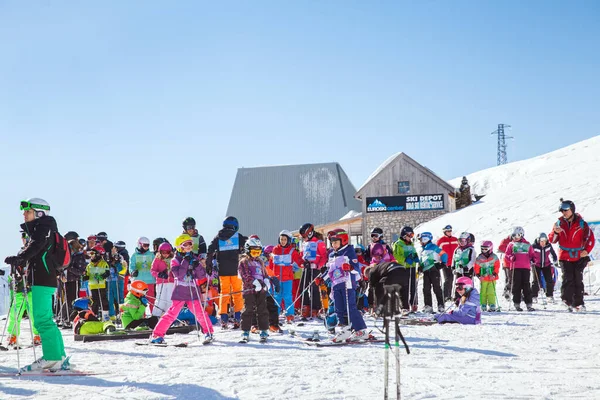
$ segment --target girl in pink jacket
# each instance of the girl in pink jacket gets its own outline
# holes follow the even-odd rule
[[[172,305],[171,297],[174,289],[174,277],[170,270],[170,264],[173,257],[173,250],[171,245],[167,242],[162,242],[159,247],[151,267],[151,274],[156,280],[156,296],[155,305],[152,311],[153,316],[161,317]]]
[[[512,286],[513,302],[517,311],[524,311],[520,306],[521,300],[521,291],[528,311],[535,311],[532,305],[532,295],[530,283],[530,278],[531,264],[534,259],[534,251],[532,245],[524,239],[524,229],[518,226],[514,228],[511,237],[511,241],[506,248],[505,258],[511,270],[512,280]]]

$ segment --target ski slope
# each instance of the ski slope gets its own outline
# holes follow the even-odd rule
[[[136,346],[133,341],[82,343],[73,341],[71,332],[63,331],[68,353],[77,369],[95,372],[99,375],[83,377],[30,378],[0,377],[0,399],[62,399],[72,396],[102,399],[383,399],[384,348],[382,344],[320,348],[307,346],[298,335],[309,336],[315,328],[327,339],[324,328],[316,322],[297,329],[298,336],[272,335],[268,344],[259,344],[255,334],[249,344],[238,344],[240,331],[216,331],[216,342],[208,347],[197,344],[195,334],[168,336],[168,342],[191,341],[189,348],[161,348]],[[502,313],[484,314],[480,326],[403,326],[402,330],[411,349],[411,355],[400,352],[402,397],[406,399],[600,399],[600,296],[586,296],[587,313],[569,313],[560,305],[536,306],[537,312],[506,311],[509,303],[501,298]],[[481,240],[490,239],[496,244],[516,225],[524,226],[527,238],[531,240],[540,232],[549,232],[558,216],[557,210],[560,196],[575,201],[578,211],[589,221],[600,220],[600,187],[597,176],[600,166],[600,136],[542,156],[474,173],[468,176],[473,192],[487,196],[472,206],[441,217],[418,227],[417,232],[430,231],[437,237],[445,224],[452,224],[456,232],[469,231],[475,234],[478,248]],[[586,269],[585,282],[587,291],[592,294],[600,288],[599,264]],[[14,371],[17,364],[17,352],[0,352],[0,374]],[[33,361],[32,349],[21,351],[21,363]],[[379,336],[375,320],[368,318],[367,325]],[[394,393],[393,362],[391,362],[390,391]],[[22,338],[30,337],[24,320]],[[419,304],[423,304],[421,287]]]

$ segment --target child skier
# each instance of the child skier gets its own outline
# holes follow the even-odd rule
[[[241,329],[243,330],[241,342],[246,344],[249,340],[249,335],[255,314],[258,320],[258,327],[260,331],[260,339],[262,342],[267,341],[269,325],[269,317],[266,299],[267,294],[266,292],[270,287],[270,283],[267,277],[267,272],[263,263],[260,257],[262,253],[262,245],[260,241],[257,237],[250,237],[246,242],[244,246],[245,254],[241,257],[238,268],[238,272],[243,282],[244,296],[244,307],[241,317]]]
[[[479,278],[481,285],[481,289],[480,298],[482,311],[488,311],[492,312],[497,311],[496,280],[497,282],[500,266],[500,261],[497,255],[493,253],[493,243],[490,241],[484,241],[481,246],[481,252],[476,259],[474,269],[475,275]]]
[[[541,285],[544,290],[548,301],[552,304],[554,304],[553,292],[554,290],[553,267],[557,262],[558,258],[545,233],[540,233],[540,234],[533,243],[534,256],[533,267],[534,265],[537,277],[534,277],[532,289],[532,297],[533,303],[537,303],[537,299]]]
[[[13,272],[9,277],[9,284],[11,285],[10,296],[14,299],[8,315],[8,330],[9,338],[8,345],[16,347],[19,345],[20,327],[22,318],[26,310],[32,325],[33,331],[33,342],[35,346],[41,344],[41,339],[34,323],[32,307],[32,296],[30,284],[27,284],[27,298],[25,301],[24,288],[26,279],[13,267]],[[14,281],[15,290],[13,293],[12,286]]]
[[[281,305],[283,300],[285,307],[286,322],[291,324],[294,320],[294,308],[292,295],[292,291],[294,275],[294,267],[298,268],[303,262],[301,255],[292,244],[292,234],[286,230],[282,230],[279,235],[278,245],[273,248],[272,255],[269,260],[268,269],[273,272],[280,282],[280,291],[275,291],[274,296],[281,313]]]
[[[92,296],[93,301],[92,306],[92,310],[95,315],[99,315],[98,312],[101,311],[101,317],[104,322],[109,319],[107,290],[106,289],[106,280],[110,275],[108,263],[104,259],[105,250],[101,245],[97,245],[91,251],[87,252],[90,257],[90,262],[86,268],[86,272],[82,279],[88,281],[88,286]]]
[[[432,288],[436,297],[438,308],[438,312],[444,312],[445,308],[441,283],[441,277],[440,270],[446,265],[448,256],[440,247],[433,243],[433,235],[429,232],[423,232],[420,236],[420,243],[422,247],[419,263],[419,271],[423,276],[423,293],[425,305],[423,313],[433,313],[432,300],[431,292]]]
[[[134,254],[131,257],[129,267],[129,271],[133,280],[141,280],[148,285],[148,294],[150,306],[151,312],[153,309],[155,295],[155,287],[156,281],[151,272],[151,267],[154,257],[154,253],[149,250],[150,246],[150,240],[146,237],[140,237],[138,240],[138,246],[135,250]]]
[[[393,245],[393,254],[396,262],[405,268],[405,276],[403,276],[401,296],[402,307],[405,313],[408,311],[416,312],[418,308],[416,292],[417,286],[416,272],[419,259],[413,243],[414,232],[412,227],[406,226],[402,230],[399,239]]]
[[[86,297],[82,297],[75,300],[72,304],[72,310],[70,318],[72,319],[73,323],[74,333],[80,335],[87,335],[107,333],[114,332],[116,329],[112,321],[99,321],[97,317],[92,310],[93,304],[93,300]]]
[[[434,317],[439,324],[449,323],[470,324],[481,324],[481,313],[479,293],[477,291],[473,286],[473,282],[471,278],[464,276],[458,278],[456,282],[456,291],[460,297],[455,301],[458,308],[445,314],[436,314]]]
[[[174,289],[171,299],[173,304],[162,317],[154,329],[151,343],[160,344],[165,343],[164,338],[165,333],[178,316],[182,307],[187,304],[188,308],[193,312],[196,319],[205,334],[205,338],[204,345],[213,341],[213,327],[209,317],[203,308],[200,299],[200,291],[197,285],[197,280],[206,281],[207,277],[204,265],[200,265],[205,262],[192,253],[193,245],[192,238],[186,234],[182,234],[175,239],[175,246],[177,251],[175,256],[171,262],[171,272],[174,277]]]
[[[327,277],[331,282],[334,301],[334,306],[338,321],[338,326],[342,329],[333,339],[334,342],[355,341],[364,341],[368,336],[366,332],[366,325],[356,305],[356,291],[357,283],[361,278],[361,273],[357,258],[353,247],[349,242],[349,235],[344,229],[336,229],[334,234],[329,239],[333,250],[330,254],[327,264]]]
[[[505,259],[506,258],[510,264],[512,279],[512,290],[514,307],[518,311],[524,311],[520,306],[521,300],[521,291],[523,294],[524,300],[528,311],[536,311],[532,306],[532,296],[530,284],[530,274],[531,264],[534,260],[534,254],[533,247],[524,239],[524,229],[518,226],[513,229],[511,237],[512,241],[507,247]]]
[[[148,290],[147,284],[139,280],[131,283],[128,289],[128,293],[125,299],[125,302],[122,307],[122,314],[121,316],[124,329],[135,329],[141,326],[145,326],[154,329],[158,322],[158,317],[154,316],[145,319],[145,311],[148,304],[148,300],[146,297]]]
[[[155,305],[152,311],[153,316],[161,317],[171,305],[171,298],[174,288],[174,279],[173,275],[170,271],[170,264],[173,257],[173,249],[169,242],[163,242],[158,247],[157,253],[152,263],[151,271],[152,275],[156,280],[156,294]]]

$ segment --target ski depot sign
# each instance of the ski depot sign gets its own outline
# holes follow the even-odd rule
[[[396,196],[368,197],[366,198],[367,206],[367,213],[393,212],[400,211],[421,211],[444,210],[445,208],[443,194],[434,194],[432,195],[418,195]]]

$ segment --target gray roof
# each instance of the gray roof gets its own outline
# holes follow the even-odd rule
[[[333,162],[327,163],[246,168],[238,169],[226,215],[232,215],[238,218],[240,225],[240,232],[245,235],[256,234],[260,237],[263,244],[273,244],[277,242],[279,232],[284,229],[292,231],[298,229],[304,223],[308,222],[318,225],[338,220],[351,210],[361,211],[361,203],[353,197],[356,190],[339,164]]]

